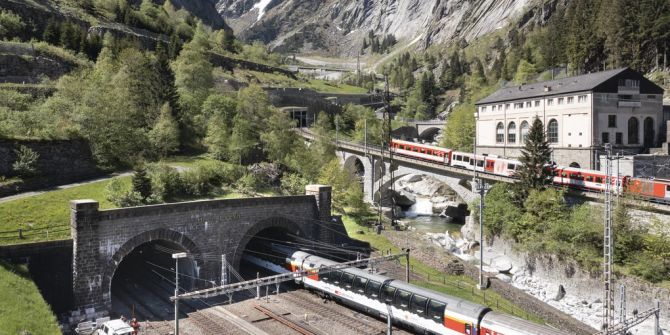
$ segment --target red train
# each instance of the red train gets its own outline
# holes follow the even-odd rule
[[[472,153],[460,152],[445,148],[401,140],[392,140],[392,146],[394,153],[412,158],[444,164],[449,166],[467,169],[474,169],[481,172],[504,176],[512,177],[522,164],[517,160],[505,158],[492,155],[476,155]],[[627,193],[660,202],[670,202],[670,180],[662,179],[633,178],[629,176],[615,177],[611,179],[612,190],[618,193]],[[554,184],[567,186],[573,188],[600,192],[605,190],[606,174],[600,171],[568,167],[552,166],[553,180]]]

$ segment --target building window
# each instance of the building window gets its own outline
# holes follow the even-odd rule
[[[616,122],[616,115],[608,115],[608,127],[611,128],[615,128],[617,127]]]
[[[509,104],[505,104],[505,110],[511,109],[510,108],[510,104],[508,103]]]
[[[645,148],[649,148],[655,145],[655,133],[654,120],[650,117],[646,117],[643,122],[643,145]]]
[[[620,79],[619,81],[619,85],[620,87],[635,88],[639,88],[639,80],[627,79]]]
[[[572,104],[574,101],[574,97],[568,97],[567,99],[567,103],[570,104]]]
[[[587,98],[587,96],[585,95],[579,95],[578,98],[578,103],[586,102]]]
[[[558,105],[563,105],[564,103],[564,98],[560,97],[562,98],[558,98]]]
[[[503,105],[501,104],[499,105],[498,106],[498,110],[502,111],[503,109]]]
[[[616,132],[615,135],[615,144],[619,145],[623,143],[623,133],[621,132]]]
[[[514,106],[515,109],[522,109],[523,107],[523,103],[515,103]]]
[[[523,121],[520,126],[520,130],[521,140],[522,143],[525,143],[526,139],[528,135],[529,128],[529,124],[527,121]]]
[[[516,143],[516,126],[515,122],[510,122],[508,126],[508,132],[507,137],[508,143]]]
[[[635,117],[631,117],[628,121],[628,144],[639,144],[639,122],[637,118]]]
[[[547,105],[549,106],[553,106],[554,102],[554,100],[552,99],[548,99],[547,101]]]
[[[599,96],[601,104],[602,103],[607,103],[608,99],[608,95],[606,94],[600,94]]]
[[[534,103],[535,108],[536,107],[539,107],[540,105],[540,100],[536,100]]]
[[[500,122],[497,124],[496,131],[496,143],[504,143],[504,126],[502,122]]]
[[[609,133],[607,132],[603,132],[601,135],[602,144],[605,144],[610,142],[609,139]]]
[[[481,108],[480,106],[480,112],[486,112],[486,106],[482,106]]]
[[[549,143],[557,143],[558,141],[558,123],[555,119],[551,119],[548,123],[547,128],[547,138]]]
[[[532,102],[531,101],[527,101],[526,103],[526,107],[528,108],[532,107]]]
[[[492,107],[492,111],[496,111],[496,105],[493,105]]]

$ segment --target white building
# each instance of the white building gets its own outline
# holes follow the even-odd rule
[[[631,154],[641,153],[661,142],[660,138],[663,115],[662,98],[664,90],[634,70],[625,68],[500,89],[476,103],[476,152],[507,157],[518,157],[526,134],[535,117],[539,118],[545,126],[548,141],[554,150],[553,160],[560,165],[598,169],[598,154],[602,152],[604,143],[612,143],[616,151]]]

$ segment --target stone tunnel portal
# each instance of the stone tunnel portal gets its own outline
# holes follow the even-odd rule
[[[174,295],[175,283],[175,261],[172,257],[172,253],[187,252],[185,248],[174,242],[163,240],[154,240],[138,246],[122,259],[113,276],[111,286],[112,315],[116,317],[123,316],[129,318],[133,316],[137,317],[141,320],[168,320],[173,318],[173,303],[168,299]],[[191,290],[195,287],[195,278],[198,278],[198,268],[194,259],[190,258],[179,259],[179,285],[183,292]]]

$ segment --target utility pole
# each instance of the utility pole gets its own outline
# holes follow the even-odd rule
[[[606,158],[605,215],[604,233],[603,266],[604,288],[604,295],[603,306],[604,310],[603,317],[603,328],[608,335],[609,333],[609,328],[613,323],[613,314],[612,310],[613,306],[612,281],[611,274],[613,245],[612,240],[612,192],[611,188],[612,180],[612,144],[605,144]]]
[[[620,311],[619,319],[619,323],[625,325],[626,323],[626,289],[625,285],[622,284],[620,287],[620,308],[619,313]]]
[[[339,116],[337,113],[335,116],[336,135],[336,146],[339,146]]]
[[[385,105],[385,117],[387,132],[385,140],[386,140],[389,153],[389,170],[391,194],[395,194],[393,160],[392,135],[392,124],[390,104],[390,95],[389,88],[388,75],[386,74],[384,75],[385,85],[385,91],[384,95]],[[391,225],[395,227],[397,223],[395,217],[395,201],[391,196]]]
[[[475,133],[473,152],[473,158],[472,162],[473,168],[473,185],[475,189],[479,194],[479,215],[480,237],[480,254],[479,277],[479,281],[478,288],[481,290],[485,289],[484,281],[483,268],[484,256],[483,252],[484,248],[484,241],[483,243],[484,235],[483,223],[484,209],[484,197],[487,190],[487,186],[483,180],[483,179],[478,178],[477,169],[477,157],[476,159],[477,151],[477,138]]]
[[[222,258],[221,279],[221,284],[222,286],[228,284],[227,267],[226,254],[222,254]]]
[[[367,116],[364,120],[364,150],[366,158],[367,156],[368,152],[367,137],[368,139],[367,126]]]
[[[179,259],[186,258],[188,253],[183,252],[181,253],[172,254],[172,258],[175,259],[175,286],[174,317],[175,315],[174,325],[175,335],[179,335],[179,274],[178,267]]]

